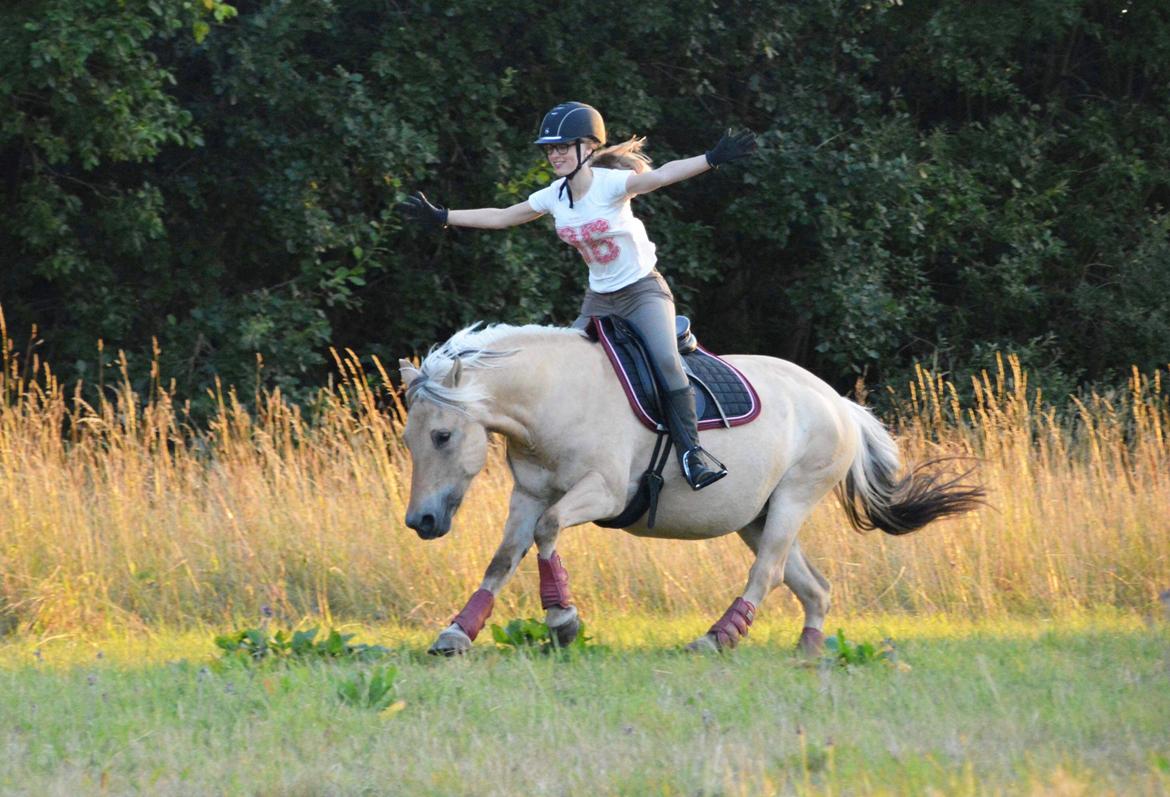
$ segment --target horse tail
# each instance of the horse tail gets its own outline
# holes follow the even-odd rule
[[[939,518],[964,513],[976,508],[984,502],[985,492],[981,487],[961,482],[972,470],[949,479],[926,473],[943,460],[932,459],[912,469],[899,479],[900,462],[897,445],[882,423],[868,409],[845,399],[851,417],[860,432],[860,446],[844,482],[838,486],[838,493],[851,525],[860,532],[879,528],[892,536],[910,533]]]

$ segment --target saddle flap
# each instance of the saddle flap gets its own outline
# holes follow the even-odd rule
[[[683,355],[683,364],[694,389],[700,430],[743,425],[756,418],[761,410],[758,395],[746,378],[729,363],[704,349],[695,341],[693,351]],[[635,414],[643,425],[653,430],[663,427],[665,420],[659,408],[658,391],[641,342],[631,325],[619,316],[592,317],[586,328],[587,334],[603,346]],[[682,329],[690,340],[695,339],[684,316],[681,324],[676,323],[676,331]]]

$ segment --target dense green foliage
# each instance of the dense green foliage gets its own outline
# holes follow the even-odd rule
[[[416,187],[449,207],[501,206],[521,201],[550,177],[530,139],[540,115],[558,100],[579,98],[603,109],[615,138],[644,133],[656,162],[700,153],[729,125],[761,133],[759,156],[636,201],[679,298],[710,348],[777,354],[805,364],[843,388],[863,373],[871,382],[898,378],[915,358],[949,369],[979,366],[998,348],[1017,351],[1057,389],[1085,379],[1112,381],[1130,365],[1165,366],[1170,335],[1170,217],[1170,8],[1121,0],[705,2],[593,3],[567,17],[531,0],[427,2],[153,0],[37,0],[0,8],[0,303],[17,338],[37,323],[42,355],[62,373],[94,381],[99,359],[122,347],[144,379],[154,337],[162,347],[162,372],[197,399],[216,375],[250,386],[262,354],[264,380],[293,392],[323,380],[329,343],[388,358],[420,350],[471,320],[564,322],[573,318],[585,280],[584,266],[541,222],[503,232],[404,230],[392,206]]]

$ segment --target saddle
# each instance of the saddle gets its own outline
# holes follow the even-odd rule
[[[592,317],[586,328],[587,335],[602,345],[636,416],[643,425],[657,433],[657,439],[648,468],[643,474],[634,496],[618,516],[593,521],[596,525],[609,528],[626,528],[648,512],[648,528],[654,528],[659,494],[664,483],[662,473],[669,458],[671,443],[661,396],[665,389],[660,383],[637,330],[626,319],[616,316]],[[730,364],[702,348],[691,332],[689,320],[681,315],[676,320],[676,334],[684,367],[695,395],[698,429],[727,428],[748,423],[760,414],[760,400],[750,382]]]
[[[695,396],[699,430],[739,426],[754,420],[760,412],[759,398],[749,381],[733,366],[700,346],[691,331],[689,319],[679,315],[676,319],[676,333],[684,369],[691,383]],[[665,418],[658,399],[660,390],[640,338],[630,323],[619,316],[592,317],[585,332],[603,347],[623,388],[634,414],[644,426],[654,431],[665,429]]]

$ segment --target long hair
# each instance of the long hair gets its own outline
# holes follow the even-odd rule
[[[646,139],[633,136],[627,141],[600,149],[594,152],[591,160],[594,167],[615,169],[630,170],[640,173],[647,171],[651,165],[651,160],[643,151]]]

